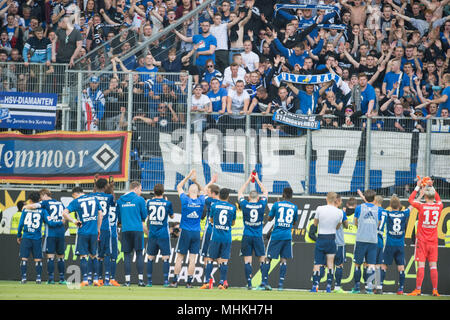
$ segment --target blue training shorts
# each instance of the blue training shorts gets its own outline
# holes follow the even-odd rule
[[[22,238],[20,245],[19,254],[20,258],[28,258],[31,252],[31,255],[32,253],[34,259],[42,259],[42,240],[40,239],[32,239]]]
[[[176,252],[185,255],[189,252],[191,254],[198,254],[200,250],[200,231],[191,231],[182,229],[180,233],[180,235],[177,244]]]
[[[147,254],[151,256],[155,256],[159,253],[157,252],[160,251],[162,256],[169,256],[171,252],[170,239],[171,238],[159,238],[151,237],[148,239],[147,246]]]
[[[49,254],[53,254],[62,255],[65,253],[65,241],[64,236],[60,237],[46,237],[44,241],[44,246],[45,253]]]
[[[390,265],[392,264],[394,260],[397,265],[405,265],[405,260],[404,247],[402,246],[387,246],[384,248],[383,257],[383,264]]]
[[[375,265],[376,264],[377,252],[377,243],[372,243],[362,242],[356,241],[355,247],[354,250],[354,259],[353,259],[356,264],[360,265],[364,262]]]
[[[241,245],[241,256],[252,256],[253,251],[255,254],[255,256],[259,257],[264,256],[265,252],[263,237],[259,237],[249,236],[244,235],[242,238]]]
[[[76,238],[75,253],[77,255],[97,255],[98,241],[98,235],[89,235],[77,234]]]
[[[133,251],[139,251],[143,250],[144,246],[144,235],[143,237],[144,232],[142,231],[126,231],[121,233],[121,246],[122,252],[127,253],[129,253]]]
[[[289,240],[272,240],[272,238],[269,242],[267,249],[267,253],[266,256],[270,259],[276,259],[279,257],[283,258],[288,259],[293,257],[292,250],[292,242],[289,238]]]

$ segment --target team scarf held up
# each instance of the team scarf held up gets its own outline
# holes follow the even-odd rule
[[[276,4],[275,11],[277,11],[281,9],[310,9],[334,11],[338,14],[339,14],[340,10],[337,6],[321,5],[312,5],[292,4]],[[343,24],[318,24],[316,28],[323,29],[324,29],[346,30],[346,26]],[[299,29],[303,29],[308,27],[311,25],[307,24],[304,24],[300,26],[299,25]]]
[[[287,82],[298,84],[320,84],[325,83],[331,81],[339,82],[341,78],[337,74],[331,73],[311,75],[294,74],[290,73],[282,72],[277,76],[273,78],[277,86],[279,87],[282,81]]]

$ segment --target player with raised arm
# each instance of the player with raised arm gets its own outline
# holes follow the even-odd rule
[[[65,284],[64,275],[65,277],[65,264],[64,260],[65,246],[65,241],[64,237],[65,229],[63,224],[56,227],[53,227],[47,224],[45,231],[45,236],[43,249],[47,256],[47,260],[48,284],[54,284],[55,255],[58,260],[57,264],[59,273],[59,284]],[[41,208],[46,210],[49,214],[49,220],[55,222],[64,222],[63,214],[64,206],[60,201],[51,198],[51,191],[44,188],[39,191],[40,198],[40,202],[28,204],[23,207],[26,209],[36,209]]]
[[[271,261],[273,259],[281,258],[280,267],[278,290],[283,290],[283,285],[287,269],[287,259],[292,259],[292,234],[291,230],[298,217],[298,209],[296,205],[291,202],[293,191],[291,187],[285,187],[283,190],[282,200],[274,203],[269,214],[269,221],[275,220],[271,236],[267,248],[266,260],[262,268],[262,281],[260,286],[255,289],[260,290],[272,290],[271,286],[268,283],[268,277]]]
[[[375,275],[375,268],[377,252],[378,234],[379,221],[381,220],[382,213],[382,209],[375,205],[375,199],[376,193],[372,190],[366,190],[364,193],[364,198],[366,202],[356,207],[354,217],[354,222],[357,227],[356,240],[354,251],[354,261],[355,265],[354,276],[354,288],[352,289],[352,293],[360,293],[361,266],[364,261],[367,263],[367,276],[366,293],[373,294],[373,282]]]
[[[341,198],[336,192],[329,192],[326,199],[327,205],[320,206],[316,209],[316,213],[314,219],[314,224],[318,229],[318,234],[315,246],[313,274],[313,283],[311,292],[318,292],[320,280],[320,267],[325,265],[328,267],[326,293],[331,293],[331,288],[334,276],[334,260],[337,250],[335,238],[336,238],[336,232],[341,226],[343,219],[343,212],[339,207],[342,202]]]
[[[241,245],[241,254],[244,258],[244,265],[245,275],[247,282],[247,288],[252,290],[252,253],[254,252],[256,257],[259,259],[261,271],[265,260],[265,252],[263,236],[263,223],[264,213],[267,206],[268,198],[268,191],[261,182],[257,174],[251,174],[245,183],[241,187],[238,192],[238,202],[243,214],[244,230]],[[255,179],[262,192],[261,198],[256,190],[250,191],[247,201],[244,197],[244,193],[251,180]]]
[[[105,192],[108,185],[108,180],[104,178],[98,178],[95,183],[95,192],[91,193],[99,202],[103,213],[102,222],[100,230],[100,236],[98,246],[97,270],[94,274],[94,286],[103,286],[103,278],[102,280],[104,261],[105,263],[105,285],[110,285],[110,267],[111,245],[111,228],[109,215],[112,207],[115,207],[114,196]]]
[[[404,290],[405,274],[405,263],[404,250],[405,242],[404,240],[407,223],[410,215],[410,210],[414,207],[410,206],[405,210],[401,210],[401,203],[399,199],[396,195],[393,195],[390,200],[390,211],[386,210],[383,211],[383,217],[385,221],[386,229],[386,242],[383,253],[383,259],[381,267],[381,272],[380,287],[377,288],[377,293],[382,293],[382,288],[387,268],[395,259],[399,275],[397,294],[402,295]]]
[[[88,272],[94,272],[96,265],[91,265],[89,271],[87,259],[89,255],[93,260],[97,255],[98,240],[101,232],[100,229],[102,222],[103,213],[100,205],[97,199],[91,195],[86,195],[81,187],[74,187],[72,190],[72,197],[74,198],[63,212],[63,215],[65,219],[70,221],[78,226],[75,249],[75,254],[80,257],[80,266],[83,279],[81,283],[82,287],[89,285],[88,280]],[[75,212],[78,220],[74,219],[70,216],[70,212]]]
[[[130,287],[131,283],[131,265],[133,251],[136,255],[136,264],[138,276],[138,286],[142,287],[146,286],[143,279],[144,265],[143,247],[144,243],[144,232],[148,235],[148,230],[145,221],[147,217],[146,203],[142,195],[142,186],[140,182],[136,181],[132,181],[128,192],[123,195],[117,200],[116,209],[118,224],[121,228],[121,236],[122,252],[124,252],[124,265],[125,281],[124,286]]]
[[[232,240],[231,231],[232,227],[235,223],[236,217],[236,207],[232,204],[228,202],[230,190],[226,188],[221,188],[219,194],[219,201],[214,202],[211,206],[210,221],[212,228],[212,232],[211,239],[208,250],[208,255],[211,259],[207,264],[205,277],[207,282],[210,280],[213,267],[213,260],[218,262],[220,273],[220,278],[218,288],[222,290],[229,288],[225,281],[227,281],[228,265],[228,261],[230,257]]]
[[[408,200],[411,206],[418,210],[418,221],[416,237],[415,252],[415,259],[418,263],[418,268],[416,278],[416,289],[407,295],[413,296],[417,296],[421,295],[421,289],[424,276],[425,263],[428,259],[430,270],[430,276],[433,288],[432,291],[433,296],[440,296],[437,289],[438,283],[438,273],[437,269],[438,251],[438,233],[437,228],[441,213],[443,208],[443,204],[439,195],[433,187],[433,181],[424,178],[417,181],[417,186],[411,194]],[[421,203],[415,199],[417,193],[422,187],[425,203]]]
[[[162,256],[163,264],[163,270],[164,288],[169,285],[168,279],[170,266],[169,259],[171,251],[168,221],[168,217],[173,218],[173,208],[171,202],[164,198],[164,186],[161,184],[156,184],[153,189],[154,193],[154,197],[146,201],[146,206],[148,213],[149,233],[147,247],[147,287],[151,287],[152,285],[153,262],[159,251]]]
[[[180,227],[181,231],[176,250],[177,253],[174,272],[174,278],[169,287],[178,287],[178,276],[181,271],[182,264],[185,257],[189,251],[189,256],[188,277],[186,285],[187,288],[192,288],[192,281],[195,269],[195,262],[200,249],[200,233],[201,229],[200,224],[202,214],[204,209],[205,201],[205,197],[203,194],[203,190],[196,180],[196,172],[194,168],[177,186],[177,190],[181,201],[181,216]],[[188,195],[184,192],[183,188],[189,179],[194,183],[189,186]]]
[[[64,228],[61,220],[54,219],[49,212],[41,207],[36,206],[32,209],[23,208],[19,223],[17,234],[17,241],[20,246],[20,251],[19,255],[21,259],[20,269],[21,271],[21,283],[25,284],[27,280],[27,268],[28,258],[31,252],[35,261],[36,275],[36,283],[41,284],[42,264],[42,244],[41,240],[42,236],[42,223],[46,223],[49,227],[56,228]],[[28,197],[32,205],[38,204],[40,200],[40,194],[37,192],[31,192]]]
[[[210,182],[205,186],[204,191],[206,195],[205,199],[205,203],[202,217],[202,221],[205,217],[205,226],[202,239],[201,246],[201,255],[204,260],[204,276],[206,273],[206,268],[208,264],[211,259],[208,255],[208,250],[211,238],[212,232],[212,225],[210,222],[211,205],[219,200],[219,194],[220,190],[219,186],[214,183],[217,181],[217,174],[214,174]],[[204,284],[199,289],[213,289],[213,279],[212,277],[207,281],[205,275],[204,279]]]

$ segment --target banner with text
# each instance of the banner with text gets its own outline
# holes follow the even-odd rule
[[[282,109],[277,109],[273,116],[273,120],[277,122],[300,128],[312,129],[317,130],[315,129],[320,129],[320,121],[318,120],[316,115],[305,115],[297,114],[286,111]]]
[[[11,92],[0,92],[0,128],[24,129],[47,130],[55,130],[57,98],[57,94],[45,93]]]
[[[54,183],[77,183],[92,182],[95,174],[113,176],[116,181],[124,181],[128,179],[128,168],[131,132],[53,132],[31,135],[25,135],[16,132],[0,133],[0,182],[53,184]]]

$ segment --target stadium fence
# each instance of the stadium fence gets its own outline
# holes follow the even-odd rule
[[[450,137],[447,120],[440,118],[401,118],[413,127],[422,120],[423,130],[415,129],[404,132],[389,130],[387,123],[396,119],[383,117],[363,118],[364,127],[333,127],[332,122],[339,120],[333,116],[323,116],[331,118],[331,125],[324,120],[319,130],[299,128],[274,122],[271,114],[265,115],[259,113],[245,114],[212,113],[191,111],[193,77],[183,73],[153,73],[72,70],[63,65],[53,65],[52,73],[45,65],[28,65],[4,63],[0,65],[3,75],[8,75],[2,83],[5,91],[58,93],[58,116],[56,131],[127,131],[132,133],[128,181],[116,185],[117,190],[127,190],[130,180],[140,180],[145,190],[152,190],[155,183],[162,183],[168,191],[175,190],[178,182],[192,169],[196,169],[201,183],[206,184],[214,173],[218,173],[220,185],[237,191],[254,169],[272,194],[281,194],[283,187],[290,185],[296,194],[311,195],[322,195],[332,190],[345,195],[355,195],[357,190],[375,189],[378,193],[386,196],[395,193],[402,197],[407,197],[414,187],[416,175],[435,177],[437,188],[444,198],[448,198],[449,156]],[[89,123],[86,102],[96,104],[97,97],[103,105],[103,114],[98,121]],[[42,186],[7,183],[7,189],[35,189]],[[58,190],[70,190],[75,184],[46,185]],[[101,92],[89,95],[88,89],[94,81]],[[93,184],[81,185],[90,190]]]

